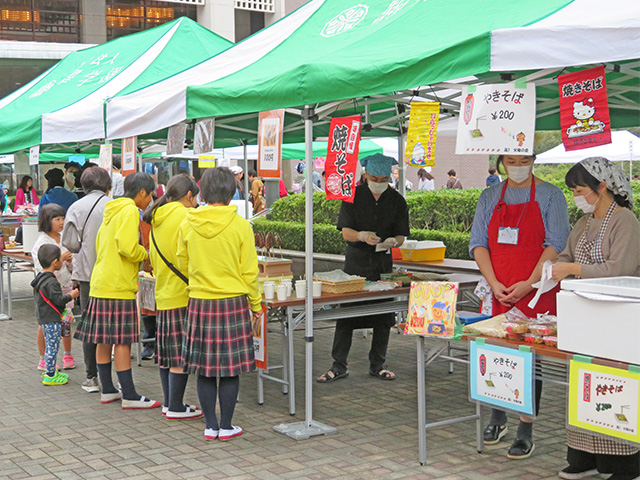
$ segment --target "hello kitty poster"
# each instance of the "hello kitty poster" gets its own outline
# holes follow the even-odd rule
[[[600,66],[586,70],[558,76],[559,90],[561,128],[563,143],[567,151],[582,149],[611,143],[611,135],[608,104],[606,92],[606,83],[604,67]]]

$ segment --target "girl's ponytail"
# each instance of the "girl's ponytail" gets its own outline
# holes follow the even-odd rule
[[[167,190],[165,194],[154,202],[151,208],[147,209],[143,215],[143,221],[147,223],[151,224],[156,210],[160,207],[170,202],[179,200],[186,196],[190,192],[195,196],[199,193],[199,189],[195,181],[191,177],[186,174],[180,174],[171,178],[167,184]]]

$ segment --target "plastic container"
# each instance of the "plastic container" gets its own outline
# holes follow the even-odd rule
[[[511,321],[509,322],[502,322],[502,326],[507,333],[519,334],[523,334],[528,332],[529,328],[529,322],[523,322]]]
[[[525,333],[524,335],[523,333],[524,342],[530,344],[542,344],[543,342],[543,336],[531,333]]]
[[[462,324],[467,325],[490,318],[492,316],[474,312],[462,311],[457,311],[456,314],[459,317]]]
[[[544,336],[546,335],[553,336],[557,335],[557,324],[549,323],[534,323],[529,326],[529,332],[533,334]]]
[[[23,219],[22,225],[23,229],[23,252],[31,252],[34,246],[36,241],[39,234],[38,229],[38,217],[28,217]]]
[[[557,347],[558,341],[557,337],[555,336],[544,336],[543,339],[544,344],[548,346]]]
[[[400,248],[402,256],[402,260],[419,262],[426,261],[440,261],[444,260],[446,247],[444,243],[440,241],[417,241],[407,240]]]

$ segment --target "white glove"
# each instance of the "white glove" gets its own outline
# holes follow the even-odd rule
[[[382,247],[387,248],[387,249],[396,247],[398,243],[397,242],[395,238],[396,237],[389,237],[383,241],[380,245]]]
[[[358,232],[358,240],[366,243],[373,246],[378,244],[379,241],[380,243],[380,237],[377,236],[374,232],[366,231],[362,231]]]

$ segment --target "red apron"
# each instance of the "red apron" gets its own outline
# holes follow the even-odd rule
[[[522,204],[507,205],[503,200],[508,181],[503,187],[500,199],[495,208],[488,227],[488,237],[491,261],[497,279],[507,288],[519,281],[527,280],[536,266],[544,250],[545,228],[540,209],[538,204],[535,200],[535,181],[533,177],[531,188],[530,201]],[[527,316],[535,318],[537,313],[545,313],[556,314],[556,294],[559,289],[559,285],[552,290],[542,295],[534,309],[530,309],[527,305],[535,294],[536,290],[531,291],[514,305]],[[519,229],[517,245],[498,243],[499,227],[510,227]],[[493,305],[493,316],[512,309],[500,303],[494,296]]]

